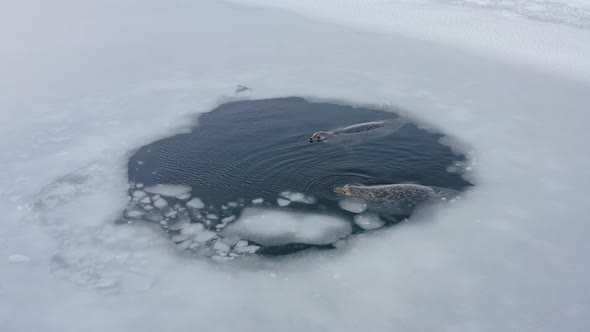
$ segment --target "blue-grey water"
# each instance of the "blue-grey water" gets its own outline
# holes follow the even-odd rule
[[[471,185],[458,174],[446,172],[447,167],[465,159],[437,141],[443,135],[426,132],[409,123],[397,131],[377,130],[359,134],[341,135],[323,142],[310,143],[307,138],[316,131],[333,129],[363,122],[394,119],[399,116],[391,112],[325,103],[314,103],[296,97],[261,100],[229,102],[198,118],[198,123],[190,133],[176,135],[143,146],[129,159],[128,169],[130,182],[149,186],[157,184],[180,184],[192,187],[192,196],[201,198],[208,212],[217,214],[222,218],[226,215],[236,215],[255,198],[263,198],[266,205],[277,206],[277,195],[286,190],[302,193],[317,198],[316,204],[293,203],[287,208],[292,209],[342,215],[352,218],[352,214],[341,209],[337,203],[339,198],[333,191],[333,187],[348,184],[365,184],[413,183],[459,190]],[[228,202],[240,202],[241,206],[234,209],[227,209]],[[208,228],[215,229],[215,223]],[[363,231],[355,227],[355,232]]]

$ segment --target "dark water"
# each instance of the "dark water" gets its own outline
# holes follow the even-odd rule
[[[263,198],[272,205],[276,205],[277,195],[286,190],[303,193],[317,198],[317,204],[291,204],[288,208],[332,212],[338,214],[346,213],[337,205],[338,198],[333,192],[333,187],[345,184],[365,184],[414,183],[460,190],[470,185],[460,175],[447,172],[445,168],[464,157],[453,154],[448,147],[438,143],[439,135],[426,132],[409,123],[397,131],[391,132],[385,130],[334,137],[326,142],[308,143],[308,137],[316,131],[332,129],[370,121],[394,119],[398,116],[389,112],[324,103],[312,103],[300,98],[282,98],[278,99],[232,102],[224,104],[214,110],[199,117],[197,126],[189,134],[180,134],[141,147],[129,160],[129,181],[149,186],[160,183],[192,186],[192,195],[201,199],[212,211],[221,212],[220,207],[230,201],[249,202],[256,198]]]

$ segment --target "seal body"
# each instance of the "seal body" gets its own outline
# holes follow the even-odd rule
[[[362,123],[349,126],[328,131],[320,131],[313,134],[309,139],[310,142],[314,142],[323,141],[335,135],[346,134],[351,134],[367,132],[373,130],[388,127],[392,132],[402,127],[407,121],[399,119],[393,119],[395,120],[378,121]]]
[[[370,122],[357,124],[346,127],[340,129],[336,129],[332,130],[333,135],[334,134],[341,134],[356,133],[363,132],[383,127],[387,123],[384,121],[377,121],[373,122]]]
[[[430,200],[451,198],[457,195],[456,191],[450,189],[413,184],[389,184],[385,185],[364,186],[348,185],[334,188],[334,192],[340,195],[350,197],[362,198],[368,201],[369,205],[375,208],[388,211],[396,215],[409,214],[416,205]]]

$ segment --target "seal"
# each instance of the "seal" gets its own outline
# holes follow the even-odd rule
[[[388,127],[392,131],[400,129],[407,121],[400,119],[393,119],[395,120],[390,120],[369,122],[357,124],[341,128],[335,129],[328,131],[319,131],[315,133],[309,138],[309,142],[315,142],[324,141],[331,137],[335,135],[344,134],[351,134],[365,132],[370,131],[375,129]]]
[[[341,187],[336,187],[333,189],[335,193],[345,196],[369,199],[376,199],[399,200],[410,201],[414,202],[419,201],[423,201],[437,196],[437,191],[435,188],[427,186],[415,184],[392,184],[384,185],[364,186],[348,185],[348,184]]]

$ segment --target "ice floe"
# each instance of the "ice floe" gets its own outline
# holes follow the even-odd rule
[[[189,198],[192,188],[188,186],[184,185],[164,184],[157,184],[157,185],[143,188],[145,191],[154,194],[158,194],[169,197],[174,197],[180,199],[185,199]]]
[[[332,243],[350,234],[352,230],[350,223],[347,221],[333,216],[309,214],[286,212],[276,210],[256,208],[246,208],[238,220],[224,228],[221,234],[228,237],[236,237],[255,242],[264,246],[276,246],[294,243],[299,243],[321,245]]]
[[[360,213],[364,212],[367,208],[367,203],[364,199],[360,198],[344,198],[338,202],[339,206],[343,209],[350,212],[356,213]]]
[[[358,214],[354,216],[354,220],[356,225],[365,230],[370,230],[380,228],[386,223],[382,220],[381,220],[378,214],[369,212],[363,212],[365,213]]]
[[[317,201],[314,197],[300,193],[288,191],[284,191],[279,194],[279,196],[292,202],[296,202],[308,204],[313,204]]]
[[[187,207],[196,209],[200,209],[204,207],[205,206],[203,202],[198,198],[193,198],[187,202],[186,205]]]

